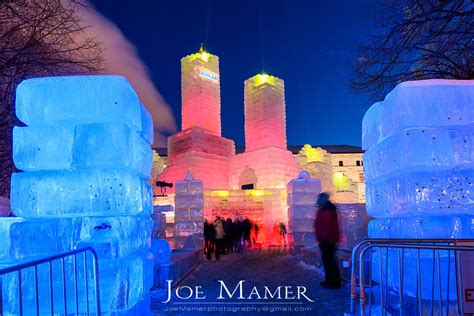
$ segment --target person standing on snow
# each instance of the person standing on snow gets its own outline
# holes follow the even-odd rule
[[[215,238],[215,244],[216,244],[215,248],[215,252],[216,260],[219,260],[220,255],[224,253],[225,248],[224,239],[225,233],[222,219],[218,216],[217,216],[215,222],[214,220]]]
[[[332,289],[337,289],[341,287],[341,283],[339,270],[337,260],[335,257],[336,245],[339,241],[339,229],[338,216],[335,205],[329,200],[329,194],[324,192],[319,194],[316,206],[319,207],[316,217],[315,222],[316,239],[318,240],[324,269],[325,271],[325,280],[319,284],[323,286]]]

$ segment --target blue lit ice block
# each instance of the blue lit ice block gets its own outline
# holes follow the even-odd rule
[[[453,168],[455,164],[451,139],[449,131],[444,129],[430,128],[413,128],[404,130],[396,134],[387,138],[382,142],[368,149],[364,155],[365,178],[367,182],[373,179],[383,177],[387,177],[419,171],[428,171],[445,170]]]
[[[82,124],[74,128],[39,126],[15,127],[13,134],[13,158],[17,168],[24,171],[53,170],[76,168],[92,168],[96,167],[109,168],[117,168],[135,170],[142,178],[149,178],[152,166],[152,154],[151,147],[139,133],[131,130],[124,124]]]
[[[153,160],[151,146],[137,133],[132,131],[125,124],[88,124],[86,125],[78,125],[75,130],[75,140],[72,157],[72,166],[78,168],[92,167],[113,168],[126,168],[136,170],[143,178],[149,178],[152,167]]]
[[[21,219],[0,221],[0,232],[4,232],[10,236],[9,240],[2,244],[0,256],[1,261],[23,261],[52,255],[83,247],[90,246],[96,250],[100,258],[119,258],[142,253],[146,253],[150,246],[152,220],[147,216],[125,216],[107,217],[96,216],[90,217],[48,218],[25,220]]]
[[[151,115],[148,110],[145,109],[142,104],[141,111],[141,115],[142,125],[141,134],[144,139],[150,144],[153,144],[154,140],[154,129],[153,120]]]
[[[412,216],[421,215],[440,215],[463,214],[474,214],[474,170],[470,169],[465,171],[457,170],[451,170],[432,172],[417,172],[407,175],[398,176],[387,180],[374,182],[373,181],[366,183],[366,203],[369,216],[378,217]]]
[[[28,126],[73,126],[81,124],[104,123],[123,123],[134,130],[143,131],[141,105],[137,95],[127,79],[119,76],[109,75],[94,76],[81,76],[47,77],[28,79],[19,84],[16,91],[16,113],[18,118]]]
[[[74,127],[33,126],[27,127],[14,127],[13,132],[13,159],[16,167],[21,170],[26,171],[50,170],[61,169],[69,169],[71,166],[71,159],[74,141]]]
[[[0,244],[0,264],[4,264],[12,261],[10,252],[11,246],[11,241],[10,234],[11,226],[16,223],[24,221],[24,219],[19,217],[2,217],[0,220],[0,236],[2,236],[2,241]]]
[[[139,177],[133,172],[117,169],[85,169],[83,170],[45,171],[17,173],[12,175],[11,203],[13,212],[19,217],[49,217],[97,215],[134,215],[146,212],[151,214],[152,206],[150,185]]]
[[[455,164],[458,169],[468,169],[466,168],[474,169],[474,127],[473,125],[461,126],[457,127],[454,129],[450,129],[450,133],[453,150],[453,155]]]
[[[381,138],[381,117],[383,102],[377,102],[370,107],[365,114],[363,118],[362,127],[362,148],[365,150],[373,146],[378,143]]]
[[[369,236],[372,238],[407,238],[436,239],[442,238],[449,239],[454,239],[471,238],[474,233],[474,215],[441,215],[437,216],[417,216],[375,219],[369,222]]]
[[[472,107],[472,103],[474,99],[474,86],[470,80],[423,80],[417,81],[404,82],[398,85],[385,97],[382,111],[381,122],[382,137],[385,137],[403,129],[413,127],[454,127],[474,123],[474,112]]]
[[[131,308],[136,304],[143,294],[144,288],[144,275],[143,258],[136,256],[132,257],[115,260],[104,259],[99,262],[99,270],[101,290],[101,307],[106,311],[118,311]]]
[[[77,248],[88,246],[92,247],[97,251],[99,258],[121,258],[136,254],[146,254],[151,244],[152,219],[148,216],[121,216],[119,217],[87,217],[82,220],[82,225],[80,239],[77,245]]]

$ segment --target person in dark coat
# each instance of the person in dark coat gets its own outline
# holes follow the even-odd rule
[[[339,227],[338,216],[335,205],[330,202],[328,193],[323,192],[319,194],[316,206],[319,207],[315,221],[316,238],[319,243],[323,265],[325,272],[325,281],[320,283],[322,286],[333,289],[341,288],[341,282],[337,260],[335,257],[336,245],[339,241]]]
[[[237,253],[241,253],[243,249],[242,246],[242,237],[243,233],[242,228],[242,222],[238,219],[236,218],[234,222],[234,243],[235,249]]]
[[[287,242],[286,239],[287,232],[285,224],[282,222],[280,222],[279,226],[279,230],[281,241],[285,246]]]
[[[213,224],[208,222],[206,218],[204,225],[204,232],[205,242],[204,251],[207,255],[207,259],[210,260],[211,259],[211,255],[214,249],[215,239],[215,230]]]
[[[243,233],[244,245],[244,247],[247,240],[248,245],[246,246],[251,247],[251,241],[250,237],[251,233],[252,225],[249,219],[247,218],[245,218],[242,223],[242,229]]]
[[[258,227],[257,223],[254,223],[253,228],[254,233],[253,236],[253,242],[254,246],[255,246],[258,239],[259,229],[259,225]]]
[[[233,223],[231,218],[228,218],[226,221],[224,228],[225,230],[225,240],[226,252],[229,253],[233,253],[234,245],[234,223]]]

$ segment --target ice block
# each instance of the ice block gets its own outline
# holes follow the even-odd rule
[[[449,130],[453,149],[454,162],[457,168],[462,169],[474,169],[474,124],[471,124]]]
[[[148,142],[148,144],[152,145],[154,141],[154,129],[153,120],[151,115],[149,111],[142,105],[141,108],[141,115],[142,127],[141,134],[144,139]]]
[[[31,259],[35,257],[43,257],[72,250],[78,248],[90,246],[96,250],[100,258],[119,258],[135,254],[145,253],[150,246],[151,231],[152,225],[151,218],[140,216],[125,216],[109,217],[96,216],[90,217],[46,218],[25,220],[21,219],[7,220],[0,223],[1,232],[7,232],[11,240],[3,244],[1,257],[13,261]]]
[[[306,234],[314,234],[314,220],[317,212],[316,203],[319,193],[321,193],[321,181],[318,179],[312,179],[307,171],[301,171],[296,179],[291,180],[288,184],[287,188],[288,220],[289,231],[295,245],[304,245],[303,236]]]
[[[152,166],[152,153],[150,145],[140,136],[140,134],[131,130],[125,124],[88,124],[75,126],[75,139],[72,157],[72,166],[76,168],[126,168],[134,170],[144,178],[149,178]]]
[[[142,119],[141,105],[137,95],[127,79],[119,76],[109,75],[94,76],[75,76],[34,78],[22,81],[18,86],[16,92],[16,113],[18,118],[28,126],[72,126],[80,124],[103,123],[124,123],[133,130],[142,131],[143,126]]]
[[[71,166],[71,159],[74,142],[74,127],[33,126],[21,127],[16,126],[13,130],[13,160],[17,168],[24,171],[52,170],[61,169],[69,169]]]
[[[412,238],[439,239],[443,238],[450,239],[454,239],[471,238],[474,233],[474,215],[440,215],[436,216],[417,216],[390,218],[381,218],[370,221],[369,226],[369,238]]]
[[[374,182],[370,181],[366,183],[366,202],[368,214],[374,217],[387,217],[417,215],[458,214],[473,214],[474,198],[473,194],[474,184],[474,170],[470,169],[468,170],[452,170],[433,172],[416,172],[411,174],[393,178],[386,181]]]
[[[85,170],[45,171],[18,173],[12,175],[11,197],[12,209],[17,216],[28,217],[104,215],[135,215],[145,211],[151,214],[152,206],[149,186],[134,173],[128,171],[116,169],[83,169]]]
[[[370,107],[365,114],[363,118],[362,125],[362,148],[365,150],[372,147],[378,143],[381,137],[381,117],[383,102],[377,102]]]
[[[388,178],[396,175],[405,174],[417,171],[428,171],[447,170],[455,167],[453,148],[449,131],[445,129],[433,128],[410,128],[402,131],[385,139],[378,144],[368,149],[364,154],[365,180],[368,182],[374,179],[381,178]]]
[[[436,127],[464,125],[474,123],[474,110],[472,106],[472,100],[474,100],[474,83],[470,80],[435,80],[428,80],[412,81],[401,83],[394,88],[386,97],[383,105],[381,125],[382,136],[385,137],[406,128],[423,126],[426,127]]]
[[[55,170],[62,170],[100,167],[105,168],[118,168],[134,170],[145,179],[150,177],[152,162],[152,153],[150,145],[141,137],[139,133],[131,130],[125,124],[82,124],[74,128],[66,127],[35,126],[15,127],[13,135],[14,145],[13,158],[17,168],[24,171]]]

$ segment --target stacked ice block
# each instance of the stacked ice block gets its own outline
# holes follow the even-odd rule
[[[174,236],[175,248],[177,244],[183,245],[187,237],[196,234],[203,236],[204,210],[204,202],[203,185],[202,181],[193,179],[191,172],[188,172],[185,180],[176,182],[175,197]]]
[[[392,238],[470,238],[474,237],[474,105],[474,81],[438,80],[425,80],[399,84],[383,101],[375,104],[368,110],[363,120],[362,146],[366,151],[364,156],[367,208],[368,214],[376,219],[369,224],[369,237]],[[416,295],[416,278],[406,277],[405,294]],[[389,266],[390,275],[394,275],[391,285],[397,287],[397,278],[396,255]],[[431,280],[431,256],[423,264],[424,280]],[[405,275],[416,275],[416,264],[406,265]],[[431,293],[429,288],[423,288],[423,296]],[[408,261],[415,262],[415,258],[409,256]],[[455,297],[453,286],[450,296]],[[446,264],[448,259],[446,253],[444,259]]]
[[[321,181],[318,179],[311,179],[309,173],[306,171],[301,171],[297,179],[290,181],[288,185],[288,217],[290,234],[292,235],[294,245],[303,245],[303,235],[306,233],[314,233],[314,221],[316,214],[316,206],[315,206],[319,193],[321,193]]]
[[[28,126],[15,127],[13,134],[13,157],[16,167],[24,172],[13,174],[11,189],[12,210],[19,218],[1,222],[0,229],[7,241],[3,245],[1,260],[4,264],[30,260],[34,258],[48,256],[85,246],[91,246],[98,252],[102,312],[127,312],[145,296],[153,283],[153,258],[149,252],[152,223],[152,188],[146,180],[150,176],[152,161],[153,124],[150,115],[140,102],[134,90],[126,79],[118,76],[73,76],[37,78],[23,81],[17,88],[16,105],[17,117]],[[17,297],[13,295],[3,302],[10,312],[17,313]],[[68,309],[75,310],[74,301],[68,298]],[[44,303],[42,312],[48,313],[50,306]],[[68,271],[67,279],[72,281],[73,276]],[[55,283],[60,281],[60,275],[55,275]],[[67,288],[68,293],[74,293],[72,289]],[[80,301],[79,311],[84,307]]]

